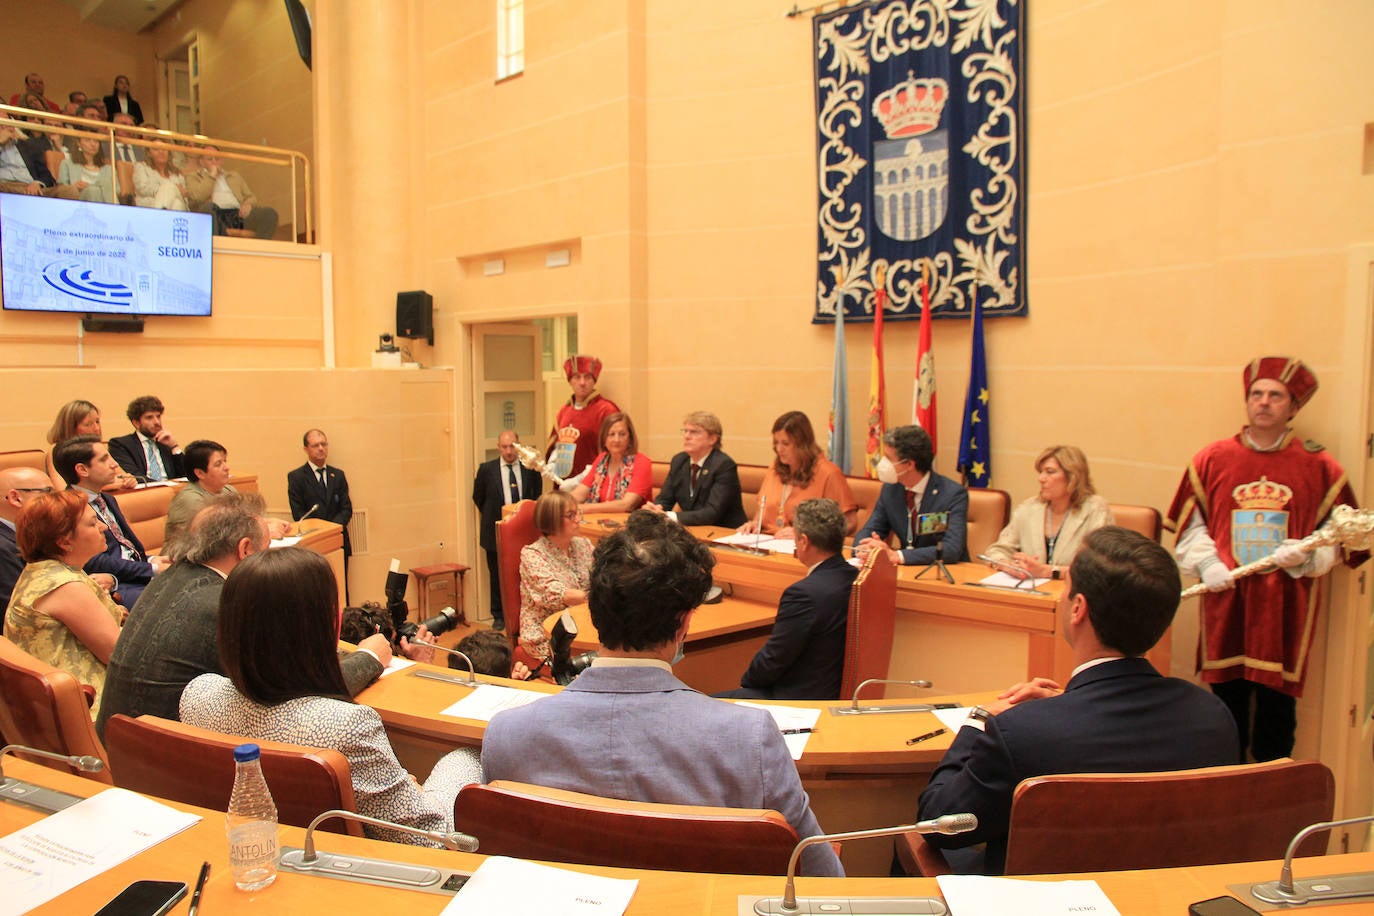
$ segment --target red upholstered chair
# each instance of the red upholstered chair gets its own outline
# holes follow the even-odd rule
[[[455,800],[455,827],[478,838],[482,854],[592,865],[708,873],[782,875],[799,837],[779,812],[768,810],[656,804],[612,799],[507,781],[465,785]]]
[[[895,621],[896,567],[884,551],[870,551],[860,572],[851,589],[848,615],[844,665],[839,699],[849,699],[857,685],[869,678],[887,678]],[[878,688],[868,698],[880,697],[883,693]]]
[[[536,541],[542,535],[534,525],[533,519],[535,500],[522,500],[514,511],[497,522],[495,528],[498,560],[499,584],[509,634],[513,647],[518,647],[520,609],[521,605],[520,588],[520,555],[523,547]],[[529,662],[527,657],[518,660]]]
[[[1291,838],[1306,825],[1331,819],[1334,802],[1334,779],[1329,769],[1319,762],[1284,759],[1255,764],[1153,773],[1052,775],[1028,779],[1018,785],[1013,798],[1007,848],[1006,875],[1045,874],[1182,867],[1283,858]],[[913,833],[897,838],[898,856],[908,873],[932,876],[947,872],[942,855]],[[1327,837],[1318,834],[1304,843],[1298,855],[1322,855]]]
[[[227,809],[236,771],[232,750],[243,742],[260,746],[262,768],[282,823],[305,828],[316,815],[331,809],[357,811],[348,760],[338,750],[313,748],[220,733],[149,715],[133,718],[119,713],[106,721],[105,737],[116,785],[129,790],[215,810]],[[336,818],[324,822],[318,829],[362,837],[361,824]]]
[[[63,755],[95,756],[109,763],[105,750],[94,730],[89,702],[81,684],[70,674],[45,663],[23,651],[8,639],[0,637],[0,732],[7,743],[20,744]],[[39,758],[25,758],[63,772],[70,772],[106,784],[113,782],[108,766],[100,772],[86,773],[56,762]]]

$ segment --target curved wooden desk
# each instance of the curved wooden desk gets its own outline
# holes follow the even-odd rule
[[[94,912],[136,879],[175,880],[193,886],[202,861],[210,861],[211,871],[201,902],[202,913],[223,914],[252,910],[264,914],[291,914],[307,912],[380,913],[401,910],[421,916],[443,912],[451,897],[355,884],[282,872],[271,887],[252,893],[235,890],[229,865],[222,812],[167,803],[203,816],[198,824],[32,911],[43,916]],[[1129,916],[1176,916],[1192,902],[1226,894],[1228,885],[1272,880],[1278,877],[1280,862],[1260,862],[1190,868],[1057,876],[1096,879],[1120,912]],[[783,879],[769,876],[731,876],[627,870],[578,866],[559,866],[569,870],[638,880],[639,885],[626,913],[636,916],[738,916],[740,895],[779,896]],[[328,834],[318,839],[319,849],[405,862],[475,870],[483,857]],[[802,878],[797,885],[799,895],[875,895],[940,896],[934,879],[855,878],[835,879]],[[103,788],[96,783],[10,758],[3,762],[8,775],[86,797]],[[1303,876],[1374,870],[1374,852],[1297,860],[1294,873]],[[41,814],[7,802],[0,802],[0,836],[41,820]],[[1370,911],[1368,902],[1322,907],[1322,916],[1353,916]],[[301,846],[304,830],[283,825],[280,834],[283,845]],[[848,864],[851,850],[846,846],[843,857]],[[512,895],[529,892],[512,888]]]

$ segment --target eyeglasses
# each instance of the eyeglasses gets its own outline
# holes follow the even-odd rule
[[[699,436],[708,434],[704,429],[693,427],[683,427],[679,432],[684,436]]]
[[[18,487],[14,488],[17,492],[32,493],[44,493],[42,494],[52,493],[55,489],[51,486],[44,486],[46,487],[32,488],[28,488]]]
[[[584,519],[581,510],[575,510],[565,513],[563,517],[567,520],[570,520],[580,522]]]

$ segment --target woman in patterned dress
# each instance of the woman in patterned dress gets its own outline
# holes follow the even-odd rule
[[[73,676],[96,690],[94,709],[98,709],[108,663],[126,612],[81,568],[92,557],[106,549],[105,528],[80,490],[67,491],[41,494],[23,507],[16,521],[16,542],[26,564],[17,581],[5,616],[5,634],[23,651]]]
[[[568,607],[585,602],[591,568],[593,549],[588,539],[577,535],[581,514],[574,498],[566,493],[557,491],[541,496],[535,506],[533,520],[542,537],[521,549],[520,592],[521,600],[519,648],[528,658],[517,652],[517,659],[537,673],[541,663],[549,658],[550,648],[542,624],[546,618]]]

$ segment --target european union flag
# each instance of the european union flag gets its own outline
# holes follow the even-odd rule
[[[965,486],[985,487],[989,485],[991,472],[989,419],[990,405],[981,307],[978,302],[975,285],[973,300],[972,329],[972,353],[969,383],[965,403],[957,469],[963,473]]]

